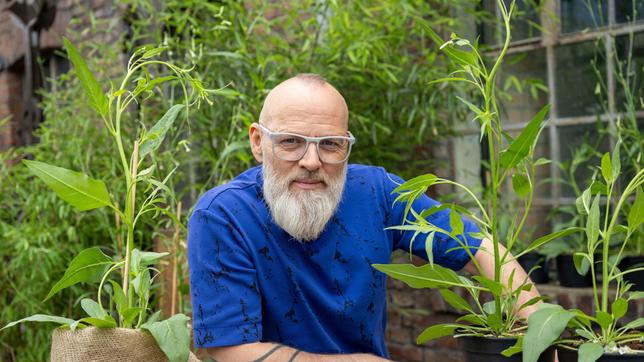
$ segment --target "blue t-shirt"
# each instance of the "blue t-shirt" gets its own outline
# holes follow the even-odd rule
[[[402,180],[376,166],[348,165],[347,178],[342,198],[337,210],[318,239],[303,243],[296,240],[274,223],[263,197],[263,180],[260,166],[249,169],[227,184],[211,189],[199,200],[189,221],[188,253],[193,310],[194,346],[201,348],[243,344],[260,341],[281,343],[307,352],[318,353],[370,353],[384,357],[388,355],[384,338],[386,322],[386,276],[370,266],[375,263],[388,263],[395,248],[408,251],[413,233],[384,229],[403,224],[404,204],[393,204],[395,196],[390,193]],[[458,271],[470,260],[464,249],[448,250],[459,246],[457,242],[441,234],[434,237],[433,256],[436,263]],[[450,231],[448,210],[432,214],[428,219],[432,223]],[[412,207],[419,212],[438,203],[424,195]],[[423,237],[413,244],[413,253],[427,259]],[[478,231],[474,224],[464,219],[465,234]],[[480,241],[467,235],[467,244],[476,249]]]

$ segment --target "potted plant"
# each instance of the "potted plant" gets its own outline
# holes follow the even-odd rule
[[[619,194],[617,187],[617,181],[621,171],[619,153],[620,143],[619,140],[612,154],[606,152],[601,160],[601,174],[604,181],[596,180],[591,187],[587,188],[577,200],[579,212],[588,218],[585,226],[586,250],[574,254],[576,266],[585,259],[590,266],[593,285],[594,310],[591,316],[577,309],[567,310],[557,305],[545,304],[529,317],[529,326],[525,337],[532,342],[524,345],[524,362],[536,361],[540,353],[551,345],[556,345],[560,360],[589,362],[600,361],[644,360],[644,333],[641,329],[644,324],[644,318],[640,317],[624,325],[619,322],[626,314],[631,300],[644,298],[644,292],[630,292],[631,285],[623,279],[626,275],[644,270],[643,266],[621,271],[615,263],[610,263],[611,257],[619,259],[629,243],[638,241],[635,237],[644,220],[644,170],[638,171]],[[594,270],[596,255],[600,255],[602,280],[598,283]],[[621,244],[616,252],[611,250],[609,241],[618,236]],[[624,220],[622,211],[626,205],[631,206]],[[606,202],[605,207],[600,204],[602,197]],[[561,338],[562,333],[567,329],[566,337]]]
[[[62,290],[78,283],[98,283],[96,299],[84,298],[79,303],[88,316],[77,320],[56,316],[38,314],[7,324],[2,329],[27,321],[60,323],[52,335],[51,361],[82,361],[102,356],[107,359],[127,361],[160,360],[180,361],[197,360],[189,351],[190,343],[189,318],[182,314],[173,315],[168,320],[160,320],[160,313],[151,313],[149,303],[150,294],[156,271],[153,265],[167,254],[141,251],[135,247],[135,229],[142,215],[150,213],[172,217],[172,213],[164,205],[173,192],[166,185],[174,170],[159,178],[154,154],[182,111],[188,117],[187,108],[209,98],[200,81],[191,77],[188,71],[158,58],[164,47],[142,47],[135,52],[128,63],[127,71],[120,85],[105,94],[78,52],[68,39],[64,39],[64,44],[77,76],[89,100],[89,104],[98,114],[106,131],[114,142],[115,157],[120,158],[126,193],[121,195],[110,195],[106,183],[75,171],[32,160],[22,160],[31,172],[43,181],[62,199],[82,212],[108,206],[116,215],[115,234],[125,233],[125,245],[112,256],[106,255],[101,247],[91,247],[80,252],[70,263],[64,275],[51,289],[45,301]],[[136,125],[126,126],[123,122],[131,105],[143,99],[159,85],[171,81],[176,81],[182,92],[185,103],[172,106],[150,129],[141,121],[136,137],[130,141],[126,129],[137,129]],[[170,70],[171,76],[152,76],[164,68]],[[137,192],[143,201],[137,205]],[[121,209],[115,199],[121,199]],[[120,274],[120,281],[113,278]]]
[[[399,194],[395,202],[406,202],[405,224],[393,229],[413,231],[415,235],[426,234],[425,240],[429,263],[420,267],[409,264],[375,264],[374,268],[415,288],[438,288],[444,300],[458,310],[466,312],[457,322],[430,326],[417,337],[418,344],[444,336],[452,335],[461,339],[469,361],[484,361],[507,360],[507,356],[512,356],[512,360],[520,360],[522,337],[526,327],[519,314],[522,309],[539,302],[541,298],[534,298],[515,308],[520,293],[533,287],[529,280],[523,280],[513,284],[501,279],[502,268],[510,259],[509,251],[501,252],[501,239],[506,242],[508,250],[512,249],[522,231],[532,203],[535,169],[549,161],[533,158],[535,146],[549,107],[541,109],[514,140],[503,132],[495,92],[495,78],[507,50],[510,40],[510,19],[515,6],[514,2],[507,8],[504,1],[498,0],[498,6],[502,14],[506,33],[505,42],[491,69],[487,68],[476,43],[472,43],[453,34],[450,40],[444,42],[429,28],[429,34],[458,68],[450,77],[434,82],[459,82],[472,86],[480,95],[483,104],[479,106],[461,98],[474,114],[481,127],[481,138],[487,137],[490,157],[488,167],[490,177],[486,200],[482,201],[467,186],[429,174],[416,177],[397,187],[394,192]],[[432,241],[436,233],[444,234],[458,242],[467,253],[480,275],[482,270],[472,252],[462,239],[464,232],[463,222],[457,212],[468,216],[479,226],[480,232],[472,236],[490,239],[493,244],[493,250],[485,250],[494,256],[494,278],[487,278],[481,275],[468,278],[432,262]],[[452,185],[461,191],[477,205],[476,214],[456,204],[445,204],[420,211],[412,209],[412,202],[426,191],[428,187],[440,184]],[[523,203],[522,211],[513,218],[506,233],[500,234],[499,195],[502,185],[509,180],[516,195]],[[558,237],[566,236],[581,229],[573,227],[536,239],[515,257],[520,257]],[[450,230],[444,230],[427,222],[426,217],[441,210],[449,210]],[[454,291],[453,288],[463,288],[471,298],[471,303]],[[490,302],[482,303],[480,298],[486,294],[493,298]],[[552,359],[552,354],[544,354],[544,360]]]

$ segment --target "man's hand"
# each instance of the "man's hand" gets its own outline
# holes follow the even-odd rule
[[[515,291],[526,279],[533,287],[528,291],[522,291],[519,295],[516,308],[518,308],[533,298],[540,296],[539,292],[529,278],[526,272],[511,254],[508,254],[508,262],[503,265],[501,272],[501,281],[505,286],[509,285],[509,279],[514,269],[514,274],[512,284]],[[487,239],[483,239],[479,248],[474,257],[475,257],[481,269],[482,275],[490,279],[494,279],[494,246],[491,240]],[[527,321],[529,315],[538,309],[540,302],[521,309],[518,313],[519,317],[523,318]],[[466,265],[465,269],[472,274],[479,274],[473,262],[471,261]],[[499,243],[499,252],[502,256],[506,252],[506,248]]]
[[[340,362],[382,362],[387,360],[377,356],[369,354],[316,354],[304,352],[290,347],[275,343],[258,343],[253,343],[231,346],[212,348],[207,349],[208,354],[218,362],[237,362],[241,361],[256,362],[329,362],[335,361]]]

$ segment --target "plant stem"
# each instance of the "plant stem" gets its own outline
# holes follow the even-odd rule
[[[123,279],[123,289],[128,304],[128,308],[131,308],[133,303],[133,293],[129,293],[129,285],[130,263],[133,246],[134,227],[133,218],[135,206],[136,188],[136,182],[138,167],[138,155],[139,145],[138,140],[134,142],[134,148],[132,156],[132,167],[128,176],[128,190],[126,198],[126,222],[128,230],[127,231],[125,265]]]

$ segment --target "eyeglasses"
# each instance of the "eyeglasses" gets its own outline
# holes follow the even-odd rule
[[[348,159],[352,145],[356,142],[354,137],[349,131],[347,136],[337,136],[309,137],[297,134],[287,133],[272,132],[259,123],[259,128],[271,138],[272,144],[273,154],[278,158],[285,161],[298,161],[303,158],[307,151],[310,143],[315,143],[320,161],[324,163],[333,164],[337,164],[342,163]]]

